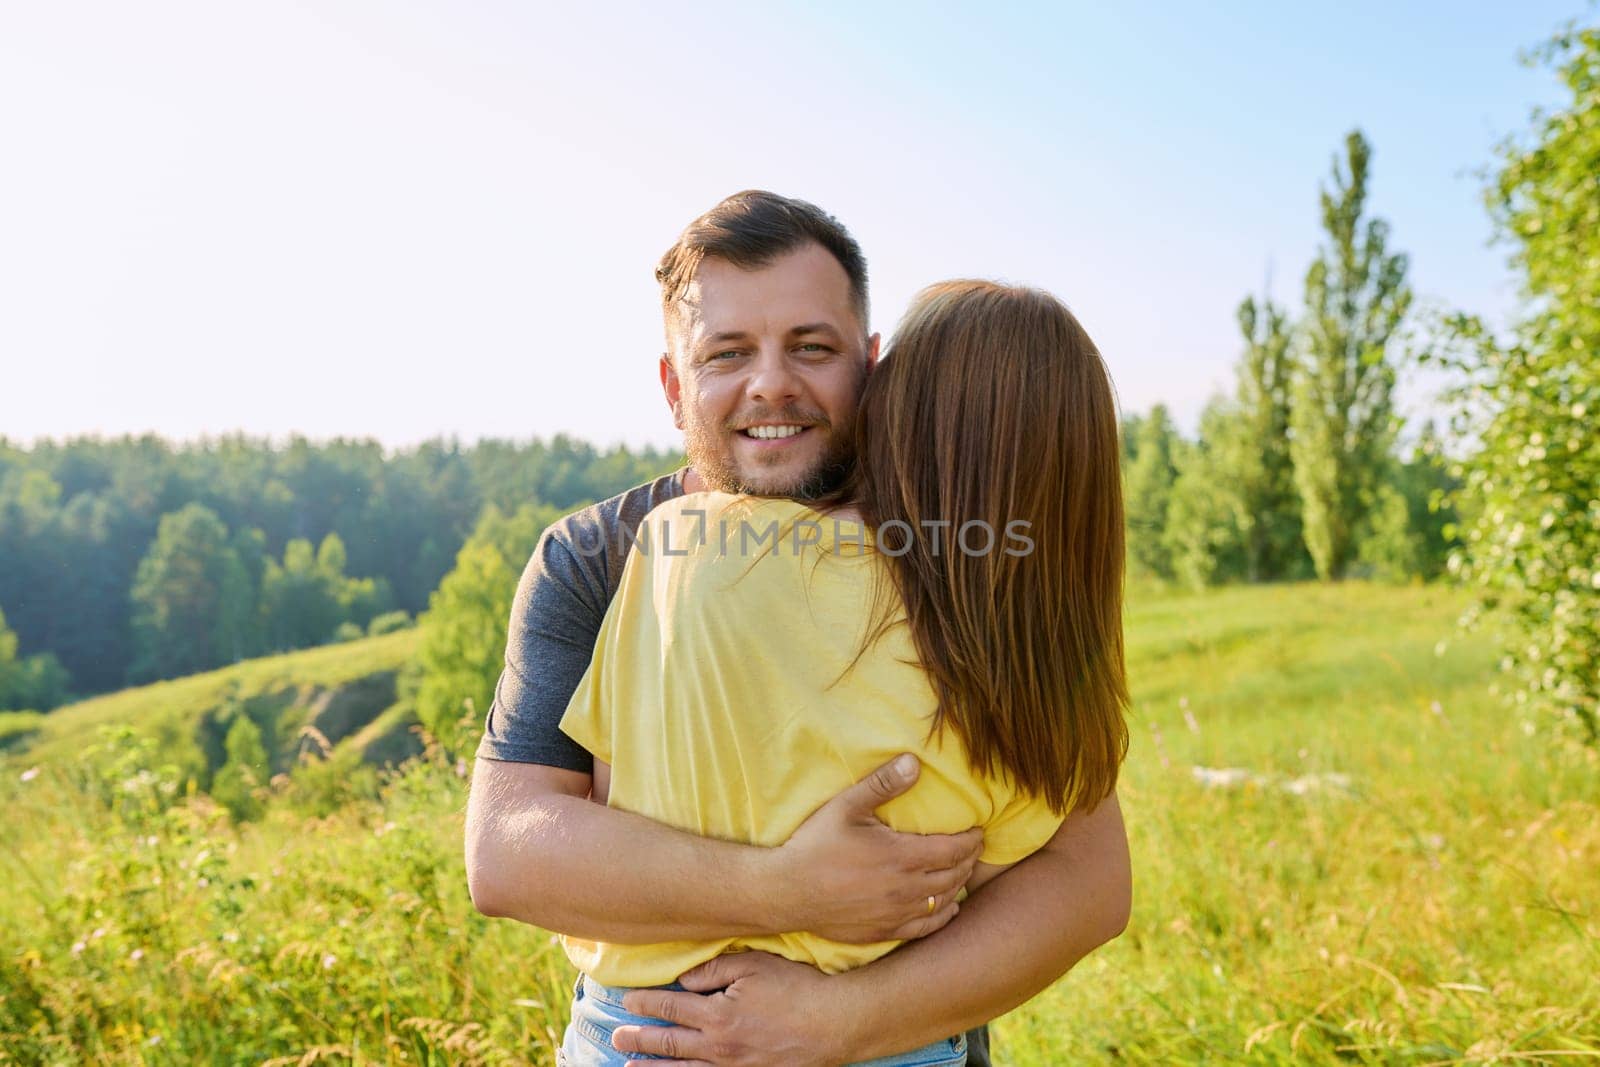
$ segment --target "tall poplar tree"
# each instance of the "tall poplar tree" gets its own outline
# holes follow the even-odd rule
[[[1177,478],[1176,455],[1183,444],[1165,406],[1157,404],[1139,426],[1134,459],[1127,470],[1125,488],[1129,568],[1135,572],[1167,579],[1173,578],[1171,554],[1165,537],[1173,486]]]
[[[1236,315],[1246,346],[1238,369],[1237,438],[1240,453],[1230,465],[1237,497],[1238,523],[1244,539],[1245,576],[1252,581],[1271,581],[1295,576],[1304,559],[1301,504],[1295,483],[1290,446],[1291,391],[1293,382],[1292,333],[1286,312],[1264,296],[1260,303],[1248,296],[1241,304]]]
[[[1388,251],[1389,227],[1383,219],[1365,217],[1371,148],[1359,130],[1346,137],[1345,158],[1335,160],[1331,185],[1320,192],[1321,212],[1327,239],[1307,274],[1304,360],[1297,376],[1291,415],[1291,457],[1303,508],[1304,540],[1321,579],[1340,579],[1355,556],[1358,534],[1383,473],[1394,434],[1392,404],[1394,373],[1386,348],[1410,306],[1412,294],[1406,280],[1408,257]]]

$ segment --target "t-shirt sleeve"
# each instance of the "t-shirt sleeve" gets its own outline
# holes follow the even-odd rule
[[[1052,838],[1064,821],[1063,817],[1052,812],[1045,800],[1017,791],[998,807],[994,818],[984,825],[984,847],[980,857],[981,862],[996,865],[1006,865],[1018,862],[1037,851]]]
[[[585,773],[593,772],[592,755],[560,730],[561,718],[587,670],[606,608],[604,592],[584,570],[574,550],[552,531],[547,529],[521,577],[510,616],[504,665],[476,754],[481,758],[545,765]]]
[[[614,705],[614,696],[610,691],[612,658],[608,645],[614,636],[618,606],[614,601],[596,645],[592,661],[573,695],[559,724],[562,732],[592,755],[594,759],[607,763],[613,762],[611,724],[608,712]]]

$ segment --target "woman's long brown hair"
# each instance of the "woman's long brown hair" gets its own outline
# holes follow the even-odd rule
[[[890,352],[867,380],[857,424],[858,467],[836,499],[852,497],[874,530],[900,603],[882,595],[868,644],[893,623],[902,604],[916,649],[939,700],[932,731],[950,727],[964,744],[971,766],[980,773],[1008,772],[1018,789],[1045,800],[1057,814],[1092,807],[1112,792],[1128,742],[1122,616],[1124,533],[1115,402],[1107,368],[1088,334],[1060,301],[1046,292],[982,281],[949,281],[923,290],[900,323]]]

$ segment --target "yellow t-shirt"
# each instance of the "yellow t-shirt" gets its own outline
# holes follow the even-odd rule
[[[902,620],[845,672],[860,647],[869,621],[876,559],[863,524],[827,517],[793,501],[698,492],[665,502],[646,516],[600,632],[589,669],[570,702],[560,729],[613,768],[608,804],[699,835],[777,847],[822,804],[903,750],[918,753],[924,765],[917,785],[879,810],[879,817],[896,830],[952,834],[980,824],[985,830],[984,863],[1011,864],[1043,846],[1062,819],[1008,782],[974,775],[954,734],[927,738],[936,700]],[[761,949],[835,973],[872,962],[899,943],[845,944],[799,932],[775,936],[625,946],[564,937],[571,962],[603,985],[637,987],[663,984],[716,955],[739,949]]]

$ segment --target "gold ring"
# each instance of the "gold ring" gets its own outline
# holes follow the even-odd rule
[[[936,900],[935,896],[931,895],[927,897],[928,910],[928,914],[931,915],[936,911]]]

